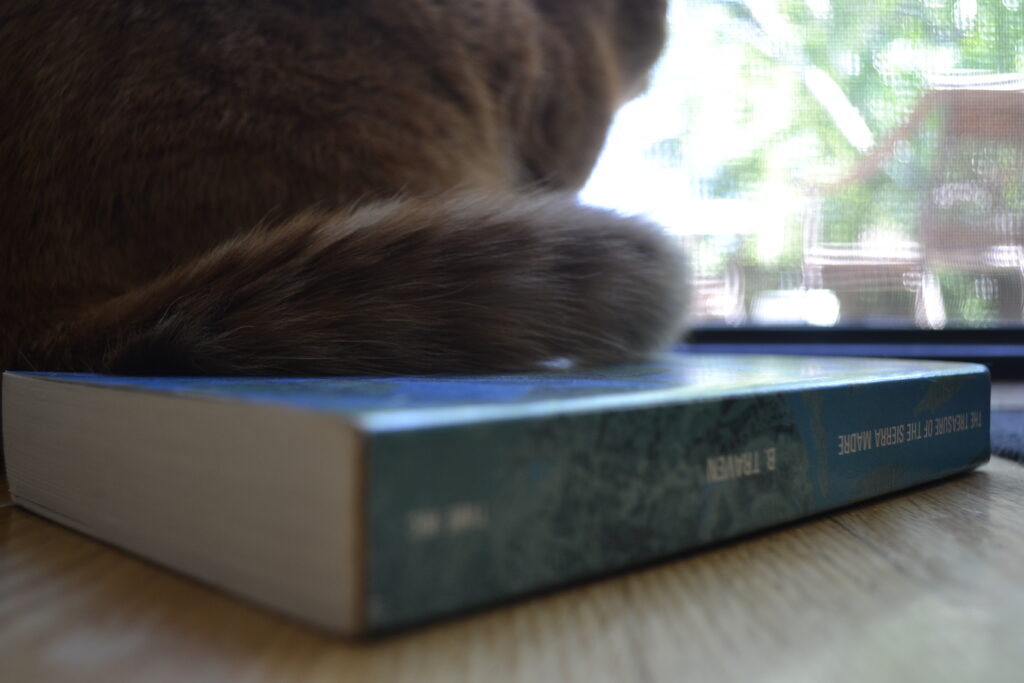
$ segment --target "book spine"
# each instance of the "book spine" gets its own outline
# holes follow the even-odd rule
[[[371,631],[386,630],[640,564],[977,467],[988,459],[990,383],[985,369],[899,381],[884,381],[681,404],[378,433],[370,437],[367,456],[367,622]]]

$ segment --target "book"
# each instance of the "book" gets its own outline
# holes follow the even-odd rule
[[[652,361],[593,371],[562,370],[515,376],[264,379],[230,378],[144,378],[8,372],[3,383],[3,429],[12,499],[16,504],[144,558],[314,626],[346,634],[379,633],[636,566],[974,468],[989,458],[990,379],[984,366],[961,363],[865,359],[670,354]]]

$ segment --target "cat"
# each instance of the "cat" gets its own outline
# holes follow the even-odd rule
[[[666,0],[28,0],[7,0],[0,12],[0,183],[3,195],[0,237],[0,368],[158,374],[279,375],[524,371],[555,360],[576,365],[608,364],[642,357],[679,337],[689,300],[685,259],[676,242],[646,220],[579,205],[574,195],[589,175],[617,107],[641,91],[665,39]]]

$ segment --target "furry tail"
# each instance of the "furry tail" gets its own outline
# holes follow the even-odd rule
[[[464,195],[443,200],[400,200],[339,212],[311,212],[231,242],[146,286],[107,303],[57,333],[27,356],[38,368],[156,374],[336,374],[508,371],[529,370],[555,358],[586,365],[610,363],[640,357],[669,343],[680,333],[687,303],[686,270],[681,252],[658,228],[644,221],[581,206],[561,196],[500,198]]]

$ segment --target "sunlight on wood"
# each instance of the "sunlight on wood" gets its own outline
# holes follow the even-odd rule
[[[800,681],[1011,680],[1023,667],[1024,591],[1018,573],[1024,562],[1024,468],[996,459],[976,473],[628,573],[375,640],[354,642],[332,639],[256,609],[47,522],[10,505],[0,506],[0,656],[6,681],[329,681],[614,681],[631,680]]]

